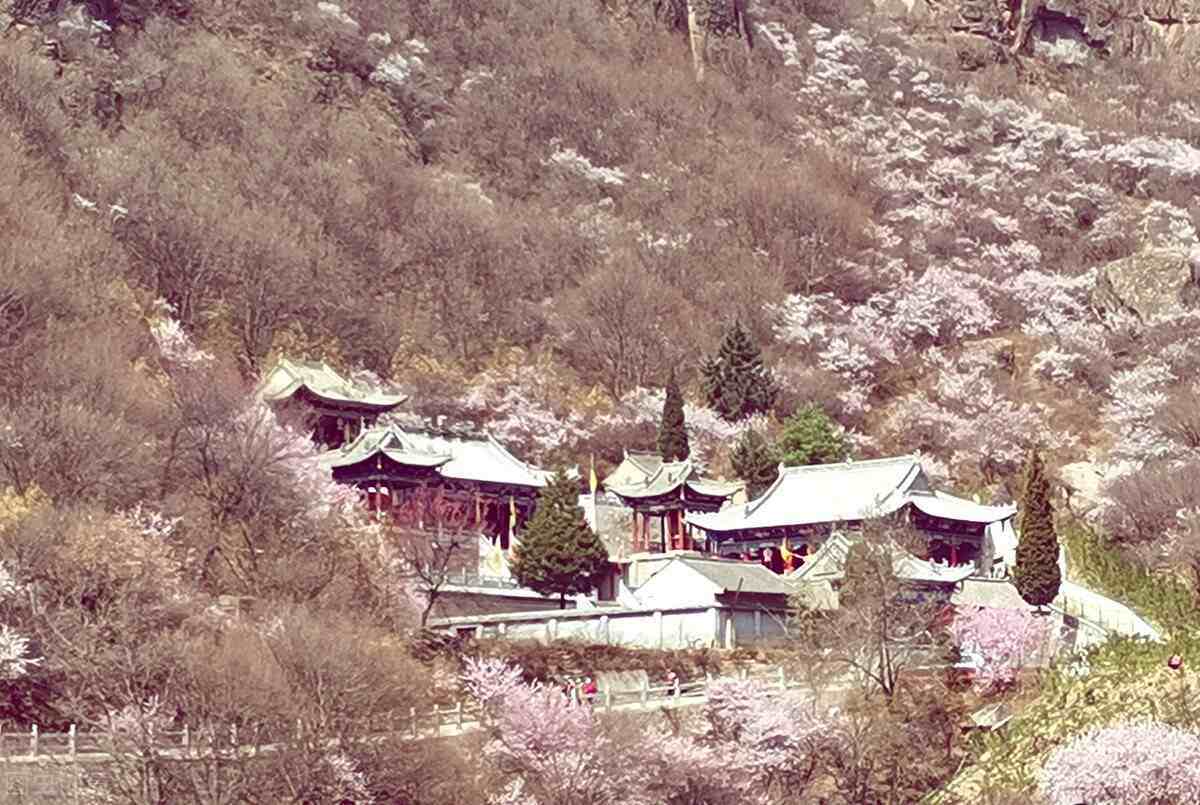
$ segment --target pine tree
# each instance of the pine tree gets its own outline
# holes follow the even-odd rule
[[[800,408],[786,420],[778,445],[778,451],[787,466],[797,466],[832,463],[846,460],[849,455],[849,447],[844,433],[830,417],[818,406],[810,404]]]
[[[657,439],[658,452],[664,461],[684,460],[688,457],[690,450],[685,420],[683,398],[677,382],[675,372],[672,367],[668,380],[665,399]]]
[[[1059,545],[1054,527],[1048,482],[1040,454],[1035,450],[1031,450],[1026,463],[1019,539],[1013,578],[1018,591],[1027,603],[1040,608],[1052,602],[1058,593],[1062,578],[1059,566]]]
[[[737,320],[725,333],[716,355],[708,358],[701,367],[707,403],[729,422],[738,421],[757,413],[766,413],[773,407],[779,390],[776,381],[763,362],[759,348],[752,340],[750,334]]]
[[[746,483],[748,498],[754,499],[761,495],[777,478],[779,459],[774,449],[763,435],[754,429],[748,429],[738,438],[731,456],[732,467],[737,477]]]
[[[577,484],[559,472],[542,491],[535,512],[514,551],[513,574],[518,583],[545,595],[558,594],[561,608],[565,608],[565,598],[568,594],[585,593],[593,590],[608,567],[608,553],[601,541],[586,523],[583,511],[578,504]]]

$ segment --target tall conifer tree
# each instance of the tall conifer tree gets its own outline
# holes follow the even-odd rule
[[[559,595],[561,608],[565,608],[565,597],[569,594],[586,593],[592,591],[608,568],[608,553],[603,544],[586,522],[583,510],[578,504],[578,489],[576,483],[559,472],[541,492],[536,510],[514,551],[513,574],[519,584],[545,595]]]
[[[676,379],[675,369],[671,368],[666,389],[666,394],[657,439],[658,452],[664,461],[684,460],[689,456],[690,448],[686,427],[683,398]]]
[[[779,459],[778,455],[766,438],[755,429],[747,429],[737,441],[731,455],[732,468],[737,477],[746,483],[748,499],[754,499],[761,495],[777,479]]]
[[[769,412],[774,405],[779,389],[773,375],[764,364],[759,347],[754,343],[749,332],[738,320],[725,333],[716,355],[708,358],[702,366],[704,388],[707,401],[725,420],[735,422],[755,414]]]
[[[1014,569],[1014,581],[1019,593],[1027,603],[1040,608],[1052,602],[1058,593],[1062,579],[1058,562],[1059,544],[1054,528],[1049,485],[1040,454],[1035,450],[1031,450],[1026,462],[1020,524],[1020,535],[1016,553],[1016,565]]]

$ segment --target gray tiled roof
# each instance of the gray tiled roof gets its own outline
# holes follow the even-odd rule
[[[306,388],[315,396],[336,403],[362,405],[390,410],[408,399],[403,394],[390,394],[353,383],[322,362],[299,361],[282,358],[267,372],[259,387],[259,393],[266,400],[274,402],[289,398],[302,388]]]
[[[780,467],[779,476],[771,487],[759,497],[743,505],[730,506],[718,512],[688,514],[687,521],[709,532],[719,533],[757,529],[783,528],[821,523],[849,522],[890,514],[910,504],[931,516],[977,523],[992,523],[1014,516],[1015,506],[987,506],[940,492],[931,491],[917,455],[892,458],[809,466]]]
[[[974,571],[974,566],[969,564],[951,567],[942,566],[914,556],[902,547],[893,544],[890,546],[893,571],[896,577],[906,581],[954,584],[969,578]],[[844,577],[845,562],[851,546],[858,540],[841,533],[836,533],[829,537],[793,576],[797,581],[806,582],[839,580]]]
[[[436,467],[439,474],[447,478],[536,487],[544,487],[553,473],[522,462],[490,435],[477,436],[447,435],[405,430],[393,424],[368,428],[350,443],[324,454],[321,459],[331,468],[350,466],[381,452],[401,464],[425,467]]]
[[[626,452],[624,461],[603,480],[604,488],[624,498],[633,499],[653,498],[668,494],[686,484],[690,489],[698,494],[715,497],[730,497],[741,488],[741,484],[702,478],[696,466],[689,460],[665,462],[655,454]]]
[[[752,594],[766,594],[789,595],[795,592],[795,587],[783,578],[759,563],[734,560],[708,559],[689,557],[677,557],[675,561],[680,562],[721,588],[727,593],[742,592]]]

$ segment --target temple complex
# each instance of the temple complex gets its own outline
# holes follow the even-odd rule
[[[928,538],[928,560],[951,567],[971,566],[975,575],[989,575],[1004,535],[1010,534],[1017,507],[982,505],[932,489],[917,455],[875,460],[780,468],[777,480],[757,499],[717,511],[689,513],[685,521],[706,534],[709,552],[727,556],[758,556],[778,572],[791,571],[793,558],[815,551],[836,531],[858,531],[864,520],[891,516],[901,518]]]
[[[687,520],[687,513],[713,513],[719,511],[743,486],[739,483],[731,483],[703,478],[691,460],[664,462],[659,455],[625,451],[622,463],[602,481],[604,488],[632,510],[631,551],[636,552],[690,550],[695,547],[692,530]],[[657,539],[652,538],[650,525],[653,520],[658,520]]]
[[[258,389],[259,395],[267,402],[280,407],[302,410],[312,429],[314,442],[329,447],[338,447],[352,440],[366,428],[374,424],[380,415],[392,411],[407,400],[404,395],[387,393],[351,382],[324,363],[292,360],[281,358],[266,374]]]
[[[546,485],[552,473],[522,462],[490,435],[408,429],[393,424],[367,428],[348,443],[324,454],[323,461],[338,482],[355,485],[362,491],[372,511],[398,513],[408,494],[415,490],[433,490],[441,499],[461,504],[467,514],[464,527],[485,534],[505,550],[533,513],[540,490]]]

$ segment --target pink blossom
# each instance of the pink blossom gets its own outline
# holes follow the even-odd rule
[[[1013,684],[1021,670],[1047,639],[1049,631],[1046,620],[1025,609],[1009,609],[974,607],[957,613],[950,626],[951,635],[965,657],[973,658],[977,664],[975,679],[976,685],[984,691],[990,691]]]
[[[523,684],[522,677],[522,669],[495,658],[483,658],[467,657],[462,677],[467,691],[470,695],[486,708],[501,705],[507,695]]]
[[[746,778],[764,787],[770,780],[804,774],[810,766],[812,756],[830,740],[829,720],[816,717],[810,699],[796,691],[782,693],[757,680],[724,678],[711,681],[709,688],[709,700],[703,710],[708,729],[705,739],[721,745],[730,765]]]
[[[1041,771],[1039,782],[1040,793],[1053,805],[1076,805],[1080,803],[1104,803],[1114,805],[1193,805],[1200,802],[1200,737],[1189,731],[1155,722],[1133,722],[1090,730],[1057,749],[1050,757]]]
[[[198,368],[210,364],[214,359],[214,355],[197,347],[178,321],[169,315],[174,312],[170,306],[160,300],[160,306],[168,314],[151,322],[150,331],[166,364],[188,369]]]
[[[341,803],[353,803],[353,805],[372,805],[375,801],[370,791],[366,775],[361,772],[352,758],[342,752],[330,752],[322,758],[331,771],[334,783],[333,790],[328,792],[329,801]]]

